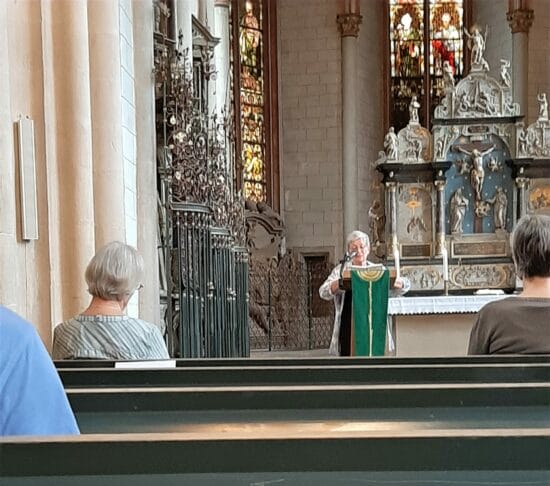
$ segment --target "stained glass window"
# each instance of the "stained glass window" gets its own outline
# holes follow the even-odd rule
[[[420,111],[420,123],[425,126],[429,126],[434,109],[443,95],[443,76],[445,70],[450,70],[456,81],[463,76],[464,58],[464,40],[463,36],[464,16],[464,0],[389,0],[390,77],[390,124],[397,130],[408,124],[408,109],[412,96],[416,96],[422,107]]]
[[[262,1],[245,0],[239,7],[239,42],[240,64],[240,91],[241,135],[243,178],[243,191],[246,199],[256,201],[267,202],[266,136],[264,119],[265,111],[264,55],[263,9]]]

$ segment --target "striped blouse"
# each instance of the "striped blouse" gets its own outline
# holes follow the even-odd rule
[[[154,325],[142,320],[126,316],[90,316],[78,315],[58,325],[54,330],[53,359],[96,359],[129,360],[168,359],[169,355],[164,341],[159,329]]]

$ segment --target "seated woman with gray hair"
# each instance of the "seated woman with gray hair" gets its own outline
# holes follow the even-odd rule
[[[329,355],[351,356],[351,298],[346,298],[346,292],[341,289],[339,285],[342,263],[340,263],[333,270],[319,289],[320,297],[326,300],[334,300],[335,310],[335,315],[332,338],[329,349]],[[373,264],[366,259],[371,249],[368,234],[357,230],[350,233],[346,239],[347,254],[352,256],[351,260],[343,264],[345,269],[351,266],[368,266]],[[390,292],[391,297],[402,295],[410,290],[410,281],[406,278],[401,277],[396,279],[393,287]],[[390,336],[389,336],[390,348],[394,345]],[[351,292],[347,292],[350,297]]]
[[[87,309],[80,314],[58,325],[54,330],[53,359],[97,359],[130,360],[169,359],[169,354],[159,328],[153,324],[136,318],[128,317],[125,313],[128,303],[135,291],[142,287],[143,267],[143,260],[134,247],[116,241],[110,243],[99,249],[88,265],[85,273],[85,277],[92,299]]]
[[[511,248],[517,276],[523,280],[523,292],[518,296],[510,297],[487,304],[480,310],[470,335],[468,353],[472,355],[489,354],[550,354],[550,217],[543,215],[527,215],[519,220],[511,236]]]

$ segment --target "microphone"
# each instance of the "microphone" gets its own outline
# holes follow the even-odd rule
[[[354,251],[348,254],[346,251],[347,261],[348,261],[352,260],[358,253],[357,251]]]

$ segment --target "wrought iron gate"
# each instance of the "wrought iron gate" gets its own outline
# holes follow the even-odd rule
[[[210,63],[216,39],[208,37],[197,43],[197,51],[190,56],[185,52],[179,52],[175,46],[164,38],[155,39],[155,74],[156,78],[159,197],[161,263],[164,269],[163,294],[168,343],[171,354],[177,357],[215,357],[248,356],[249,344],[247,316],[248,288],[248,254],[245,242],[244,202],[240,192],[234,191],[236,175],[233,154],[232,119],[223,113],[213,114],[208,111],[208,83],[214,70]],[[204,32],[193,19],[194,36]]]
[[[279,260],[268,260],[251,257],[250,272],[250,301],[249,305],[250,345],[251,349],[278,350],[296,350],[325,348],[329,346],[333,323],[333,303],[320,300],[317,296],[318,282],[322,282],[330,273],[331,267],[326,261],[308,262],[298,255],[289,252]]]

